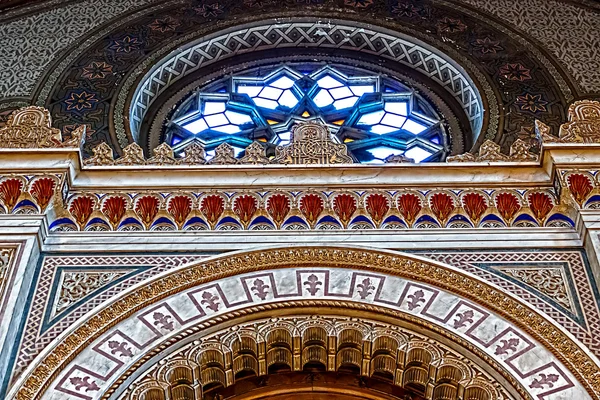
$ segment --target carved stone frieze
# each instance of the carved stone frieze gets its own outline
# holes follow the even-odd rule
[[[41,107],[33,106],[28,106],[20,109],[12,113],[7,122],[5,127],[0,130],[0,148],[57,148],[72,147],[79,148],[85,139],[85,126],[79,127],[73,131],[69,140],[63,141],[60,129],[53,128],[50,114],[48,110]]]
[[[316,123],[311,123],[297,124],[292,130],[292,136],[290,146],[277,146],[274,162],[282,164],[328,164],[353,163],[352,158],[348,155],[346,146],[340,143],[336,143],[331,137],[327,127]]]
[[[521,161],[535,161],[538,159],[538,155],[530,152],[528,148],[532,147],[523,141],[518,139],[511,145],[510,152],[510,156],[502,153],[499,145],[490,140],[486,140],[480,147],[477,155],[469,152],[459,155],[447,157],[447,162],[498,162]]]

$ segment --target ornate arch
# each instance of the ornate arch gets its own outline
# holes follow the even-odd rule
[[[368,23],[411,36],[443,51],[464,68],[480,87],[488,117],[486,132],[489,139],[500,133],[495,139],[506,150],[516,138],[531,139],[534,119],[539,119],[556,129],[565,118],[564,110],[573,97],[574,88],[535,44],[482,15],[445,1],[417,1],[407,0],[387,2],[380,0],[362,2],[311,0],[308,8],[305,1],[276,2],[248,0],[243,2],[225,1],[207,5],[193,0],[183,6],[178,2],[168,2],[159,16],[154,11],[131,19],[123,25],[94,36],[71,57],[41,83],[35,102],[48,107],[59,127],[68,132],[72,126],[83,123],[88,124],[89,140],[86,146],[88,152],[101,141],[109,138],[117,153],[133,139],[127,130],[130,100],[140,79],[161,59],[177,48],[200,38],[247,23],[256,24],[259,20],[301,17],[315,20],[335,18]]]
[[[286,307],[338,305],[348,310],[359,309],[390,313],[397,318],[404,318],[464,341],[476,352],[498,364],[524,389],[527,396],[543,399],[564,396],[572,398],[600,398],[600,368],[598,362],[570,335],[538,312],[497,288],[469,274],[429,260],[394,252],[334,247],[294,247],[243,252],[216,257],[168,272],[132,289],[96,310],[79,324],[68,330],[34,362],[13,388],[9,397],[24,400],[48,398],[56,391],[84,399],[98,399],[111,390],[111,386],[133,366],[149,359],[153,350],[161,350],[210,327],[252,312]],[[124,359],[117,356],[119,349],[132,354]],[[107,364],[98,364],[100,359],[113,360]]]

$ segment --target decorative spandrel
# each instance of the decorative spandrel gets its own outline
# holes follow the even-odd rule
[[[348,154],[347,147],[343,144],[334,142],[326,126],[314,123],[303,123],[295,126],[292,130],[291,144],[287,146],[278,146],[276,150],[275,163],[284,164],[330,164],[353,163],[352,159]]]

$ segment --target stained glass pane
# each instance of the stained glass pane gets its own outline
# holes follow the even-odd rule
[[[214,91],[191,95],[189,101],[180,107],[181,113],[172,118],[181,127],[170,135],[169,143],[174,146],[180,142],[186,142],[189,136],[205,132],[199,139],[208,140],[211,148],[225,141],[230,142],[232,137],[245,142],[260,137],[268,146],[287,145],[291,139],[290,129],[302,120],[314,120],[327,124],[339,142],[349,144],[349,152],[358,162],[373,163],[382,163],[389,155],[405,154],[417,162],[444,157],[445,133],[434,112],[427,111],[427,103],[423,98],[419,99],[419,114],[412,114],[412,104],[416,101],[413,96],[419,96],[399,82],[386,77],[357,75],[349,76],[331,67],[318,68],[314,67],[296,68],[287,66],[267,72],[263,77],[255,73],[229,78],[213,85]],[[428,141],[427,148],[413,145],[413,136],[429,130],[434,131],[421,139]],[[236,93],[249,95],[252,101],[231,97],[227,91],[231,86]],[[378,96],[364,96],[369,93],[378,93]],[[244,149],[238,147],[235,151],[241,153]],[[210,129],[210,137],[205,136]]]
[[[237,92],[243,94],[247,94],[251,97],[256,97],[261,90],[262,90],[262,86],[238,86],[237,88]]]
[[[322,78],[317,81],[319,86],[319,87],[323,88],[328,89],[334,88],[342,86],[342,83],[332,77],[328,75]]]
[[[219,113],[225,111],[227,105],[223,102],[206,102],[204,106],[204,115],[209,115]]]
[[[409,115],[408,114],[408,110],[407,103],[405,102],[386,102],[384,108],[386,111],[400,115],[405,116]]]
[[[197,134],[209,128],[203,119],[199,119],[197,120],[187,124],[183,125],[183,128],[189,131],[194,134]]]
[[[284,76],[269,84],[271,86],[282,89],[287,89],[291,88],[294,84],[294,81],[288,77]]]
[[[332,104],[333,103],[333,99],[332,97],[327,90],[320,90],[317,94],[313,100],[318,107],[325,107]]]
[[[413,147],[405,152],[406,157],[414,159],[416,163],[418,163],[431,156],[433,154],[419,147]]]
[[[418,134],[426,130],[428,128],[427,127],[413,120],[409,119],[410,120],[407,120],[403,127],[403,129],[408,131],[414,134]]]

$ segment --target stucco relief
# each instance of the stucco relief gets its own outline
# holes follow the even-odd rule
[[[3,55],[0,59],[0,97],[29,96],[39,77],[51,61],[63,50],[96,27],[119,15],[138,7],[153,3],[155,0],[88,0],[69,4],[11,21],[0,25],[0,47]]]
[[[553,56],[575,77],[584,93],[600,91],[600,36],[597,31],[600,26],[600,13],[564,1],[554,0],[526,0],[517,2],[510,0],[458,0],[490,13],[516,27],[537,40],[550,50]]]

